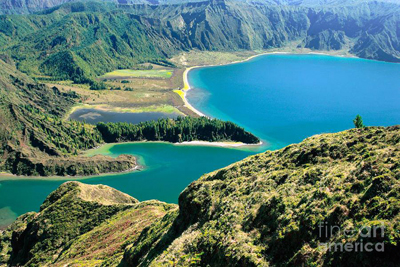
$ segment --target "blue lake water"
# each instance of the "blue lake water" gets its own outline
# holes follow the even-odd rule
[[[305,138],[318,133],[342,131],[353,127],[352,121],[358,113],[362,116],[366,125],[373,126],[386,126],[400,123],[400,64],[387,63],[361,59],[336,57],[320,55],[264,55],[243,63],[196,69],[189,72],[189,80],[193,90],[188,91],[188,98],[192,105],[207,115],[225,120],[231,120],[245,127],[262,138],[270,142],[270,148],[274,149],[293,143],[299,142]]]
[[[177,204],[179,193],[190,183],[206,173],[225,166],[266,149],[276,149],[301,140],[312,135],[325,132],[334,132],[352,128],[352,120],[358,113],[362,116],[366,125],[389,125],[400,124],[400,64],[387,63],[367,60],[313,55],[272,55],[258,57],[243,63],[197,69],[192,70],[189,74],[190,84],[196,89],[188,91],[188,99],[193,105],[207,115],[236,122],[265,140],[267,144],[262,147],[237,149],[213,147],[172,145],[163,143],[143,143],[115,145],[99,152],[115,156],[122,154],[135,154],[146,167],[144,171],[115,175],[102,176],[81,180],[86,183],[110,185],[141,200],[156,199]],[[18,215],[30,211],[37,211],[47,195],[62,183],[71,179],[55,180],[38,180],[26,178],[25,180],[0,180],[0,228]]]

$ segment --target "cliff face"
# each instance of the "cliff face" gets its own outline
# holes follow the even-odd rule
[[[79,263],[104,264],[102,257],[98,263],[94,261],[91,251],[97,251],[97,255],[107,255],[109,265],[127,264],[131,266],[188,265],[233,266],[317,266],[321,265],[332,266],[396,266],[400,260],[398,253],[399,235],[400,187],[400,126],[386,127],[373,127],[311,137],[299,144],[295,144],[274,152],[269,151],[248,158],[225,168],[203,176],[185,189],[179,199],[179,211],[175,206],[153,202],[135,203],[124,194],[122,198],[115,192],[110,200],[105,194],[79,188],[87,187],[74,183],[66,184],[50,195],[43,205],[40,214],[28,214],[21,217],[2,235],[3,262],[48,264],[74,264],[74,258]],[[106,242],[113,224],[120,225],[133,215],[138,222],[146,220],[145,226],[138,228],[138,224],[129,224],[135,229],[133,235],[126,227],[117,232],[121,239],[128,238],[123,246],[119,246],[115,253],[104,248],[117,241]],[[355,243],[371,243],[372,251],[354,251]],[[337,248],[329,249],[326,244],[353,246],[353,251],[347,252]],[[55,228],[71,234],[58,236],[56,231],[43,231],[46,227]],[[82,217],[74,225],[68,226],[67,221]],[[66,193],[81,190],[92,193]],[[85,208],[89,204],[91,212],[87,214]],[[102,196],[90,201],[92,195]],[[368,235],[368,228],[376,234]],[[89,240],[96,237],[96,245]],[[88,245],[89,252],[82,251]],[[37,233],[46,233],[45,238]],[[71,244],[65,248],[66,240]],[[141,213],[143,209],[152,212]],[[349,236],[346,231],[354,231]],[[49,240],[58,240],[52,244]],[[35,251],[49,251],[44,253]]]

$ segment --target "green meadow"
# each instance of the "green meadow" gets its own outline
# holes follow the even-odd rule
[[[170,70],[136,70],[126,69],[122,69],[120,70],[116,70],[105,74],[100,78],[120,78],[124,77],[137,78],[160,78],[167,79],[171,77],[174,71]]]

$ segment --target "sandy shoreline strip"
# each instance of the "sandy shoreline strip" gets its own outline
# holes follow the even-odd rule
[[[330,56],[347,57],[356,58],[358,57],[347,55],[332,55],[327,53],[319,52],[313,52],[301,53],[281,51],[277,51],[273,52],[267,52],[254,55],[242,60],[240,60],[224,64],[207,65],[201,66],[194,66],[186,68],[183,74],[183,81],[184,85],[183,88],[175,90],[173,91],[176,93],[181,97],[183,101],[185,106],[200,116],[203,116],[208,117],[192,106],[188,100],[187,99],[187,92],[193,88],[190,85],[188,77],[188,73],[192,70],[196,68],[210,67],[217,66],[222,66],[240,63],[246,62],[257,57],[266,55],[281,54],[305,55],[311,55],[309,54]]]
[[[239,142],[219,142],[197,141],[193,141],[177,143],[173,143],[161,141],[140,141],[138,142],[110,143],[101,145],[97,147],[85,151],[84,156],[85,154],[89,157],[100,154],[105,155],[108,154],[97,153],[99,154],[88,154],[97,150],[106,149],[110,146],[129,144],[148,143],[160,143],[169,144],[175,146],[208,146],[229,148],[248,147],[260,146],[264,144],[261,140],[258,144],[250,144]],[[143,170],[143,165],[137,164],[136,166],[130,169],[124,171],[95,174],[87,176],[32,176],[16,175],[11,173],[5,172],[0,172],[0,182],[4,181],[15,180],[39,180],[56,181],[60,180],[71,181],[76,181],[105,176],[109,176],[120,175],[137,171]]]
[[[116,146],[114,145],[135,144],[140,144],[151,143],[158,144],[156,143],[163,144],[167,144],[177,146],[186,146],[184,145],[191,146],[209,146],[230,147],[253,146],[259,146],[265,144],[261,141],[256,144],[249,144],[241,142],[228,141],[226,142],[218,142],[202,141],[196,140],[194,141],[186,141],[179,143],[174,143],[163,141],[135,141],[116,143],[107,143],[88,150],[83,153],[83,155],[90,157],[98,154],[98,153],[93,154],[92,153],[97,151],[101,151],[104,150],[105,152],[111,147]],[[103,155],[108,155],[105,153],[99,153]]]
[[[264,143],[260,142],[256,144],[248,144],[240,142],[217,142],[199,141],[189,141],[191,142],[174,143],[174,145],[180,146],[178,145],[195,146],[208,146],[227,147],[240,147],[255,146],[259,146],[263,144]]]

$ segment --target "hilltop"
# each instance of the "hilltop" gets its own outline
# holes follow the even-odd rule
[[[58,258],[57,266],[63,266],[62,261],[72,260],[77,266],[81,262],[100,264],[114,259],[121,260],[124,243],[135,240],[140,232],[151,223],[158,220],[170,210],[176,209],[176,205],[171,205],[155,201],[151,201],[139,203],[136,199],[107,186],[101,185],[87,185],[77,182],[67,182],[51,193],[40,208],[40,213],[29,213],[20,217],[9,229],[3,233],[2,240],[0,244],[0,265],[5,264],[7,259],[11,255],[10,265],[38,265],[51,264],[51,258]],[[86,251],[87,255],[82,255],[81,250]]]
[[[64,184],[46,199],[39,213],[30,213],[22,216],[2,234],[0,246],[3,264],[28,265],[81,266],[85,264],[96,266],[114,266],[126,264],[130,266],[190,265],[231,266],[395,266],[400,262],[398,253],[400,197],[399,190],[400,126],[387,127],[371,127],[315,136],[277,151],[269,151],[251,157],[220,170],[205,175],[188,186],[179,197],[179,209],[175,206],[153,201],[139,203],[123,194],[113,191],[112,197],[108,199],[110,188],[102,186],[87,186],[76,182]],[[344,252],[324,249],[324,243],[340,244],[368,242],[384,245],[384,252]],[[384,233],[374,237],[367,236],[358,229],[383,226]],[[321,227],[337,227],[341,230],[326,235],[320,233]],[[356,233],[348,237],[342,229],[354,229]],[[100,195],[100,199],[90,199],[94,195]],[[68,224],[78,218],[73,226]],[[141,213],[144,209],[151,213]],[[59,236],[60,231],[67,234]],[[111,245],[114,249],[105,249]],[[37,229],[53,229],[43,231]],[[128,227],[118,227],[123,224]]]

